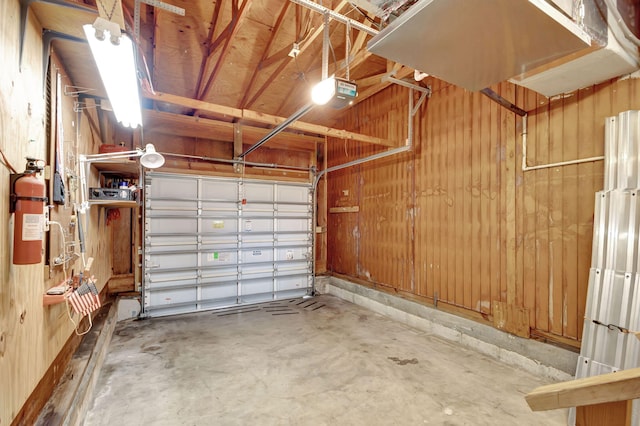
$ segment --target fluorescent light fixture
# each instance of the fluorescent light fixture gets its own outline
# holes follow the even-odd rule
[[[84,31],[116,118],[125,127],[135,128],[142,124],[139,92],[133,44],[130,38],[125,34],[120,34],[119,26],[102,18],[97,18],[93,25],[88,24],[83,26]]]
[[[324,105],[328,103],[333,97],[335,93],[336,83],[335,78],[332,76],[321,81],[315,85],[312,89],[311,96],[314,103],[318,105]]]

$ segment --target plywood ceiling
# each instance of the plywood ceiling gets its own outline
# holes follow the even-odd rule
[[[141,34],[138,46],[146,64],[150,84],[156,92],[177,95],[174,99],[188,100],[177,104],[152,100],[148,101],[147,107],[170,113],[207,118],[229,122],[243,121],[237,117],[214,114],[208,108],[198,109],[196,101],[283,117],[287,117],[309,102],[310,87],[321,78],[323,15],[286,0],[171,0],[166,2],[185,9],[185,17],[141,3]],[[31,8],[44,28],[82,38],[81,25],[92,22],[98,15],[98,7],[108,6],[115,0],[68,0],[67,5],[51,4],[46,1],[32,3]],[[389,85],[381,79],[394,65],[365,51],[366,42],[371,36],[351,28],[349,36],[350,78],[359,82],[360,100]],[[61,58],[76,85],[95,89],[97,94],[104,95],[87,44],[55,39],[52,47]],[[329,73],[345,76],[347,26],[331,19],[330,26],[330,40]],[[322,5],[369,26],[377,27],[377,17],[367,16],[346,0],[324,0]],[[334,110],[317,108],[303,118],[309,122],[332,127],[339,115]],[[134,0],[122,0],[123,12],[128,31],[133,31]],[[287,55],[296,42],[302,50],[295,59]],[[407,76],[413,70],[400,70]],[[264,123],[249,123],[267,128]],[[80,5],[84,10],[67,6]]]

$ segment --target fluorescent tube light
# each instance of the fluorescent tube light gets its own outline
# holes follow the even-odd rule
[[[127,35],[117,33],[112,23],[99,17],[93,25],[88,24],[83,26],[84,31],[116,118],[125,127],[135,128],[142,124],[141,116],[140,101],[133,43]],[[117,32],[119,28],[116,24]]]

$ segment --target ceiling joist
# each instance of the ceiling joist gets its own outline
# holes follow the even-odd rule
[[[175,95],[158,92],[153,93],[145,92],[144,96],[149,99],[193,109],[214,114],[219,116],[228,117],[275,126],[282,122],[287,118],[244,109],[233,108]],[[332,137],[341,139],[365,142],[377,145],[387,146],[391,147],[397,145],[392,141],[380,138],[314,124],[298,121],[289,125],[288,129],[300,131],[313,134]]]
[[[144,120],[149,130],[145,130],[147,135],[162,134],[207,140],[229,142],[234,142],[235,126],[241,126],[242,144],[254,144],[268,133],[268,129],[245,125],[240,125],[232,123],[153,110],[144,110]],[[281,133],[270,140],[269,147],[306,152],[315,152],[317,143],[323,143],[325,138],[289,133]]]

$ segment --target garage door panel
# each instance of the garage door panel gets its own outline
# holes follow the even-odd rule
[[[311,294],[313,283],[312,266],[312,213],[310,185],[306,184],[243,180],[235,178],[216,178],[177,175],[149,172],[145,197],[144,300],[143,316],[159,316],[261,302]],[[159,184],[164,188],[153,188]]]
[[[278,185],[276,188],[276,197],[278,201],[287,202],[294,202],[299,203],[310,204],[310,190],[308,186],[296,186]]]
[[[146,245],[148,250],[147,253],[153,254],[158,253],[178,251],[196,251],[198,248],[196,236],[190,235],[177,235],[173,236],[158,235],[154,238],[147,237]]]
[[[201,181],[201,186],[202,190],[201,192],[203,200],[211,199],[231,201],[237,201],[238,197],[239,189],[237,180],[231,180],[211,178]]]
[[[215,302],[216,298],[222,305],[227,305],[230,301],[234,301],[237,297],[237,282],[225,282],[223,283],[217,283],[214,285],[203,286],[202,291],[202,299],[210,301],[207,305],[217,305]]]
[[[230,282],[237,282],[239,274],[237,266],[232,267],[219,267],[206,269],[202,269],[200,274],[203,284],[206,285],[215,283]]]
[[[288,290],[294,290],[298,291],[305,290],[308,285],[308,277],[303,275],[297,274],[299,275],[288,277],[278,277],[276,281],[277,286],[279,290],[287,291]]]
[[[176,215],[176,217],[149,218],[152,219],[145,227],[145,231],[152,234],[158,234],[165,233],[169,230],[174,233],[186,234],[187,233],[193,234],[197,233],[198,227],[198,222],[197,218],[185,218],[185,217]]]
[[[206,217],[202,219],[202,233],[217,235],[215,234],[221,235],[235,233],[237,236],[238,228],[238,219],[236,218],[221,216],[216,216],[214,217]]]
[[[184,215],[191,216],[197,216],[198,208],[198,203],[196,198],[189,200],[156,199],[148,203],[149,212],[149,216],[180,216]]]
[[[309,252],[307,247],[301,246],[303,247],[289,247],[281,248],[276,250],[276,260],[280,262],[293,262],[297,260],[301,260],[305,261],[308,260]]]
[[[264,263],[273,261],[273,250],[269,248],[267,249],[254,248],[250,249],[241,251],[241,260],[243,265],[258,263]]]
[[[243,219],[242,224],[242,231],[246,237],[251,237],[252,234],[269,232],[272,233],[274,229],[273,219],[269,218],[260,218],[254,217],[250,219]]]
[[[244,192],[244,198],[248,204],[255,202],[273,202],[274,198],[274,187],[272,183],[260,183],[255,182],[251,183],[244,183],[242,187]]]
[[[287,233],[296,233],[308,235],[309,229],[308,220],[304,219],[279,219],[277,222],[279,232],[283,232],[284,238],[286,238]]]
[[[183,268],[173,271],[161,271],[152,264],[147,261],[147,265],[149,265],[145,274],[145,287],[148,291],[147,292],[155,291],[157,289],[164,289],[172,287],[193,287],[197,285],[198,273],[194,268]]]
[[[157,268],[161,270],[163,269],[186,268],[196,268],[198,265],[198,256],[197,252],[185,253],[172,252],[170,253],[157,253],[148,255],[149,261]]]
[[[240,290],[240,294],[238,297],[242,303],[258,303],[266,301],[273,300],[273,281],[266,279],[262,280],[254,279],[253,280],[249,280],[243,283]]]
[[[238,262],[238,258],[237,251],[231,251],[228,249],[211,249],[209,250],[205,250],[200,254],[201,258],[201,266],[205,268],[211,266],[216,267],[226,265],[236,265]]]

